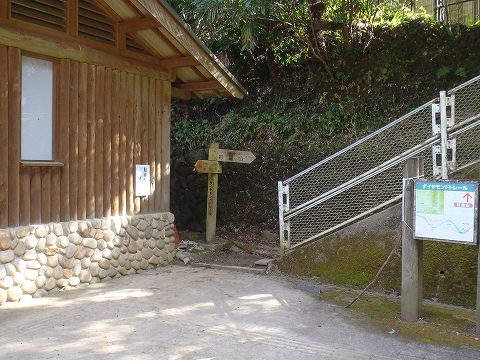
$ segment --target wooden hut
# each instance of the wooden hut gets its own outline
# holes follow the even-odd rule
[[[0,5],[0,229],[23,225],[169,211],[170,107],[172,98],[188,99],[232,96],[242,98],[246,91],[163,0],[1,0]],[[145,164],[150,166],[150,196],[135,196],[135,166]]]
[[[170,115],[172,98],[195,99],[233,96],[241,99],[246,91],[163,0],[0,0],[0,304],[32,296],[43,296],[53,289],[100,281],[120,275],[127,275],[154,266],[171,262],[175,256],[174,216],[170,212]]]

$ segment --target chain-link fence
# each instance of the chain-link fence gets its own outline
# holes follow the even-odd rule
[[[455,139],[456,145],[456,156],[455,170],[460,170],[473,165],[480,161],[480,126],[477,126],[480,115],[480,77],[477,77],[447,92],[454,100],[454,112],[455,124],[449,132],[449,139]]]
[[[432,146],[440,146],[440,134],[436,134],[432,128],[438,127],[439,114],[437,100],[431,101],[333,155],[279,184],[280,237],[282,249],[290,249],[317,239],[401,199],[403,163],[408,158],[414,156],[424,156],[425,176],[433,178],[435,165],[439,166],[432,156]],[[456,125],[449,127],[449,138],[457,140],[449,154],[452,170],[471,165],[480,159],[480,145],[478,141],[480,133],[480,122],[478,118],[480,114],[480,76],[450,91],[448,116],[454,118]]]

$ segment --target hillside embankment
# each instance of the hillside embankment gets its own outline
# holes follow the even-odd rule
[[[435,24],[413,21],[391,29],[377,29],[369,41],[352,47],[348,52],[329,58],[333,77],[328,75],[319,63],[312,59],[285,66],[269,63],[260,53],[249,56],[229,55],[231,65],[229,69],[249,91],[245,99],[219,99],[173,103],[172,112],[172,208],[179,230],[205,231],[207,175],[194,172],[195,161],[207,158],[209,142],[219,142],[220,148],[252,151],[257,158],[250,164],[225,163],[219,181],[217,225],[223,236],[251,243],[268,233],[278,233],[277,182],[295,174],[436,97],[440,91],[450,89],[480,74],[480,26],[449,29]],[[398,211],[388,222],[387,231],[358,226],[355,233],[343,232],[301,249],[283,259],[282,269],[300,274],[320,276],[328,281],[360,287],[369,283],[390,252],[398,232]],[[476,279],[476,247],[438,243],[425,243],[425,297],[472,308],[475,303]],[[393,292],[399,292],[399,250],[379,282],[379,288]],[[478,171],[472,178],[479,179]]]

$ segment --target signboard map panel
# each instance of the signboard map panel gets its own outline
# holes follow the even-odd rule
[[[477,244],[477,232],[478,218],[477,213],[478,203],[478,182],[470,181],[417,181],[415,183],[414,238],[456,242],[470,244]]]

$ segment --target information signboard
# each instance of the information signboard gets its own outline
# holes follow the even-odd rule
[[[414,199],[414,237],[418,239],[432,240],[470,244],[478,244],[478,182],[474,181],[465,181],[437,180],[427,181],[423,180],[415,180]]]
[[[222,168],[220,163],[216,161],[204,160],[197,160],[197,161],[194,166],[197,172],[202,173],[214,173],[218,174],[222,173]]]
[[[212,160],[226,162],[246,163],[250,163],[255,160],[255,156],[249,151],[230,150],[226,149],[209,149],[209,160]]]
[[[135,196],[139,197],[150,196],[150,165],[136,165],[135,180]]]

